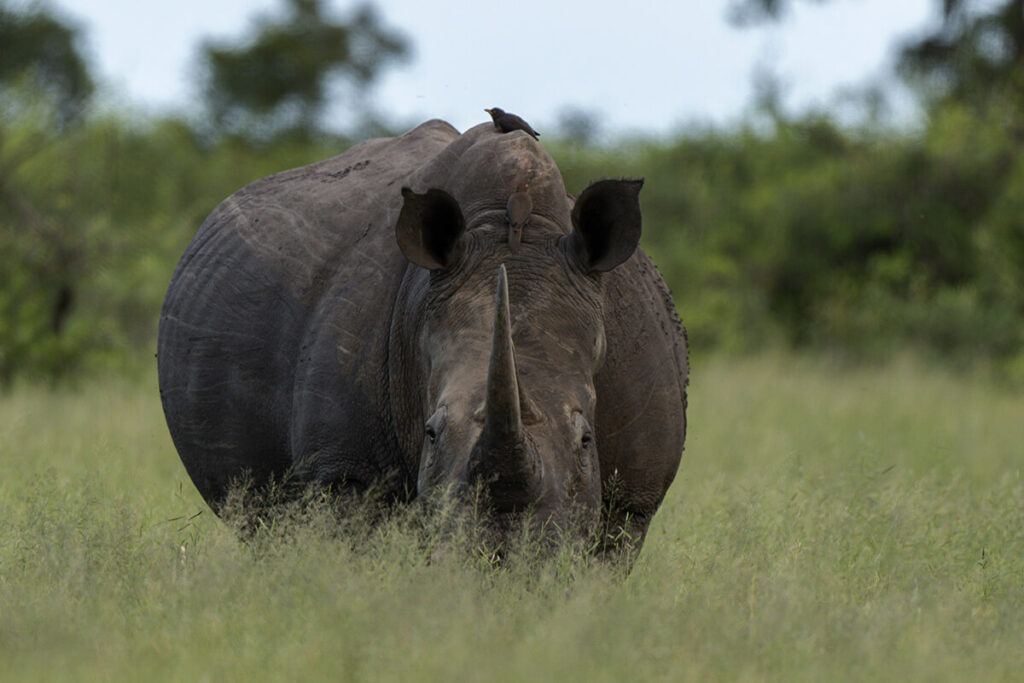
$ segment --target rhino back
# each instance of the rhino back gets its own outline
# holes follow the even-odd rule
[[[339,442],[368,461],[367,439],[379,441],[386,430],[382,392],[389,310],[406,264],[394,242],[393,219],[400,207],[402,181],[459,134],[449,124],[431,120],[399,138],[367,141],[334,158],[258,180],[226,199],[205,221],[175,269],[162,310],[158,342],[158,361],[161,395],[172,438],[192,479],[206,499],[216,504],[232,479],[247,471],[258,481],[282,472],[317,451],[326,433],[343,429],[354,438]],[[338,462],[351,459],[351,466],[374,471],[380,466],[337,453],[327,453],[318,461],[345,474]]]

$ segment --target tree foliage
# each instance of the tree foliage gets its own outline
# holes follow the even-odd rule
[[[971,94],[982,73],[1018,74],[1020,65],[1010,52],[979,52],[978,61],[938,58],[917,63],[926,115],[915,130],[843,126],[824,110],[787,116],[768,87],[760,97],[761,117],[726,129],[694,127],[669,140],[635,142],[618,148],[594,143],[592,122],[565,119],[562,140],[546,140],[572,193],[609,174],[643,177],[644,242],[673,290],[697,354],[716,349],[744,352],[780,345],[874,358],[910,346],[955,363],[989,363],[1002,376],[1024,384],[1024,155],[1020,154],[1022,107],[1012,78],[991,76],[990,87]],[[340,153],[351,141],[327,136],[279,135],[282,128],[317,124],[314,113],[329,100],[329,71],[309,67],[310,91],[270,85],[266,108],[236,103],[239,124],[266,120],[266,134],[257,146],[253,128],[238,129],[245,135],[203,136],[192,123],[164,116],[141,122],[115,115],[79,114],[89,87],[40,87],[35,76],[62,62],[75,67],[52,83],[92,83],[74,75],[77,62],[60,51],[75,48],[77,33],[64,25],[55,57],[34,61],[27,47],[18,66],[0,70],[4,104],[0,109],[0,387],[20,376],[54,378],[152,353],[159,308],[174,265],[205,216],[226,196],[253,179]],[[981,35],[980,22],[996,22],[1006,2],[988,14],[950,15],[950,35]],[[306,125],[279,106],[287,100],[306,112]],[[373,79],[375,66],[361,73],[350,59],[351,79]],[[245,54],[273,32],[265,24]],[[326,22],[315,3],[296,3]],[[287,27],[297,22],[298,11],[273,27]],[[3,27],[37,25],[22,18]]]
[[[405,38],[384,26],[370,5],[358,7],[348,22],[333,21],[326,13],[324,0],[287,0],[288,14],[280,19],[264,18],[257,26],[253,35],[238,44],[205,43],[201,49],[206,76],[204,96],[212,122],[218,130],[260,139],[282,134],[308,136],[319,129],[332,84],[340,80],[354,87],[351,94],[374,80],[389,63],[407,56],[409,49]]]
[[[13,168],[0,187],[0,387],[17,376],[57,379],[83,368],[118,366],[140,351],[151,356],[160,306],[173,267],[204,217],[223,197],[256,178],[336,154],[348,146],[346,141],[324,138],[315,144],[284,140],[257,148],[229,138],[210,146],[183,121],[167,118],[136,125],[116,116],[94,117],[63,133],[50,126],[42,108],[34,116],[0,122],[0,166]]]
[[[60,195],[47,195],[45,190],[54,186],[63,171],[62,158],[52,159],[49,142],[57,135],[73,133],[94,87],[79,48],[77,30],[42,9],[17,12],[0,3],[0,97],[4,103],[0,110],[0,323],[0,386],[20,368],[37,364],[59,375],[70,349],[77,346],[75,329],[66,329],[67,316],[76,303],[76,286],[86,255],[85,234],[67,221]],[[33,183],[25,183],[26,172],[39,174]],[[44,158],[56,166],[38,166]],[[9,125],[17,119],[25,125]]]
[[[1024,84],[1024,0],[1007,0],[984,11],[975,9],[968,0],[943,0],[940,25],[937,31],[907,43],[901,52],[901,72],[910,80],[917,83],[927,90],[926,94],[940,99],[953,100],[977,106],[987,106],[998,100],[1011,98],[1020,115],[1024,117],[1024,100],[1020,97]]]
[[[649,177],[644,189],[645,239],[680,302],[695,347],[752,350],[781,343],[792,347],[840,350],[853,356],[874,357],[908,345],[958,362],[993,361],[1006,376],[1024,380],[1024,188],[1024,157],[1016,154],[1010,132],[992,116],[984,118],[968,107],[951,105],[935,112],[928,127],[916,134],[843,129],[826,115],[813,113],[780,122],[769,136],[751,129],[695,132],[666,146],[648,146],[633,163]]]
[[[791,0],[732,0],[727,10],[727,16],[732,23],[739,26],[747,26],[756,25],[768,21],[777,20],[783,17],[790,4]],[[817,3],[825,2],[827,0],[811,0]]]
[[[38,8],[28,12],[13,11],[0,1],[0,95],[9,107],[15,99],[13,92],[20,88],[30,88],[51,98],[61,124],[67,124],[78,116],[93,90],[93,82],[79,48],[77,31],[62,20]]]
[[[936,0],[936,9],[939,19],[934,30],[904,43],[900,52],[900,74],[912,84],[923,90],[926,98],[951,99],[976,106],[990,104],[994,98],[1003,99],[1012,94],[1017,100],[1024,89],[1024,0],[1001,0],[995,3],[972,0]],[[729,17],[737,25],[753,25],[781,19],[794,0],[734,0],[729,7]],[[1016,103],[1018,109],[1024,107],[1023,100]],[[828,0],[809,0],[819,4]]]

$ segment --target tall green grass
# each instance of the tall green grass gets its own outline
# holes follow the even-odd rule
[[[576,554],[531,552],[529,543],[498,564],[471,537],[437,535],[412,511],[399,511],[380,524],[339,535],[322,508],[280,515],[246,544],[209,513],[187,479],[167,436],[154,387],[116,380],[64,391],[24,386],[0,398],[0,678],[12,680],[250,679],[551,680],[1013,680],[1024,670],[1024,394],[1007,392],[980,379],[943,374],[905,361],[859,370],[780,355],[758,359],[697,362],[692,379],[688,444],[680,471],[631,574]]]

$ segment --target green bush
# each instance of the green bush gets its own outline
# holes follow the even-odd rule
[[[879,358],[909,346],[957,364],[985,363],[1012,381],[1024,382],[1024,162],[1013,108],[977,110],[954,102],[935,106],[920,129],[844,128],[823,112],[722,129],[692,128],[667,141],[638,140],[602,147],[554,140],[545,143],[561,166],[569,192],[578,192],[593,178],[643,175],[644,243],[674,292],[694,349],[744,352],[779,346],[833,350],[857,358]],[[0,386],[18,375],[55,377],[151,352],[161,300],[175,262],[207,213],[224,197],[253,179],[340,153],[349,145],[342,139],[283,138],[259,147],[240,138],[204,139],[188,123],[168,117],[139,122],[112,115],[95,116],[58,133],[45,109],[20,108],[0,124]]]
[[[336,140],[297,143],[285,141],[258,150],[231,138],[207,145],[183,122],[169,118],[137,123],[114,116],[97,117],[59,133],[45,107],[0,120],[0,387],[17,376],[58,378],[84,368],[123,364],[126,356],[153,350],[159,308],[174,265],[203,219],[220,200],[252,179],[338,153],[346,144]]]
[[[736,130],[692,129],[668,144],[643,143],[620,151],[620,165],[597,155],[566,154],[572,165],[566,177],[601,176],[600,164],[648,176],[642,198],[645,221],[644,242],[673,289],[694,347],[749,351],[775,345],[838,350],[855,357],[881,357],[907,345],[956,362],[991,361],[1009,377],[1020,379],[1024,346],[1024,163],[1004,112],[985,114],[951,103],[935,110],[920,131],[843,129],[826,115],[811,114],[797,120],[777,120],[769,133],[748,126]]]

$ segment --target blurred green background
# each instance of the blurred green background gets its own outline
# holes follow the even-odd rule
[[[781,349],[822,353],[858,362],[876,362],[909,351],[934,363],[990,373],[1003,383],[1024,384],[1024,1],[943,0],[935,3],[931,29],[899,46],[898,76],[912,91],[920,115],[900,126],[872,113],[878,93],[868,89],[852,96],[867,114],[853,123],[828,108],[790,112],[780,105],[780,84],[768,74],[761,77],[754,106],[735,123],[684,127],[672,136],[638,135],[611,140],[592,135],[592,122],[581,115],[541,138],[561,167],[570,192],[608,175],[643,176],[644,245],[662,270],[688,329],[693,353],[747,353]],[[258,177],[337,154],[367,136],[405,132],[368,115],[347,133],[324,127],[323,116],[338,78],[351,84],[350,97],[410,56],[416,38],[388,28],[385,16],[366,5],[342,21],[328,14],[319,0],[284,0],[277,19],[262,21],[234,43],[205,41],[196,46],[203,100],[200,115],[146,113],[97,104],[97,77],[82,45],[81,31],[45,6],[0,2],[0,388],[22,380],[65,381],[97,372],[131,372],[151,364],[159,309],[173,266],[204,217],[228,194]],[[731,21],[763,27],[786,18],[782,0],[736,0]]]

